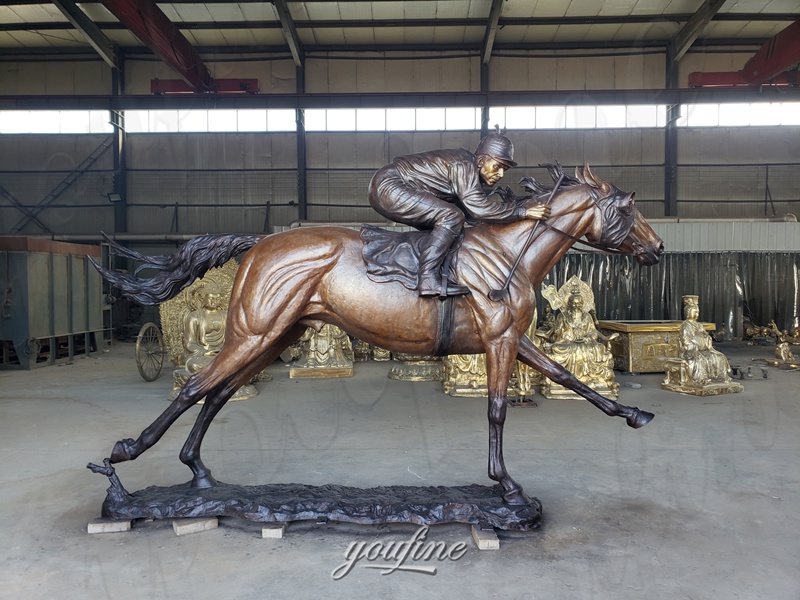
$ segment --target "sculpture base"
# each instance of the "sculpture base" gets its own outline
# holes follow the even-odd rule
[[[394,363],[390,369],[388,376],[390,379],[397,380],[418,382],[431,381],[442,381],[442,363],[441,358],[398,353],[394,355]]]
[[[353,376],[353,366],[347,367],[291,367],[289,373],[289,377],[294,379],[307,378],[340,378]]]
[[[708,396],[731,393],[737,393],[741,392],[745,389],[741,384],[733,382],[710,384],[703,386],[696,386],[684,385],[662,382],[661,385],[662,389],[680,393],[701,396]]]
[[[257,522],[285,522],[326,519],[332,521],[361,524],[406,523],[422,525],[445,523],[460,523],[489,526],[504,530],[526,531],[538,527],[541,517],[541,502],[533,497],[527,505],[511,506],[502,501],[500,485],[490,487],[476,484],[456,487],[434,486],[425,487],[395,486],[364,489],[334,485],[315,486],[296,484],[277,484],[257,486],[245,486],[222,484],[206,489],[192,488],[188,483],[167,487],[154,486],[130,494],[123,488],[111,465],[106,460],[105,467],[89,464],[88,469],[107,475],[112,483],[102,507],[102,517],[118,520],[210,517],[229,516]]]

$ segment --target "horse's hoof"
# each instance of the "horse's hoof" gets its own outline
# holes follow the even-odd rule
[[[629,426],[635,429],[637,429],[646,425],[653,419],[655,415],[646,411],[642,411],[637,408],[633,410],[633,413],[627,417],[626,421]]]
[[[511,505],[517,506],[524,505],[529,505],[531,501],[529,497],[520,489],[516,489],[507,492],[503,494],[503,499],[504,503]]]
[[[117,463],[127,461],[132,459],[131,452],[131,447],[136,441],[128,437],[128,439],[118,441],[114,446],[109,460],[112,463]]]
[[[203,489],[207,489],[218,485],[217,480],[208,472],[205,476],[196,476],[192,479],[191,486],[193,488]]]

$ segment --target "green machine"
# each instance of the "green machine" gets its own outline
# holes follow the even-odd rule
[[[29,369],[54,363],[60,359],[72,359],[76,353],[89,353],[96,348],[103,329],[103,303],[102,280],[87,258],[88,254],[100,260],[101,247],[26,237],[0,237],[0,343],[2,347],[2,362],[0,368]]]

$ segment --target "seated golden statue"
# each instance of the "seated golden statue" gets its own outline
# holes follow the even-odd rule
[[[330,324],[324,324],[319,332],[309,327],[300,339],[300,357],[290,370],[290,378],[315,377],[349,377],[353,375],[353,366],[354,356],[352,344],[347,334],[339,328]]]
[[[662,388],[673,391],[701,396],[740,392],[744,389],[740,384],[732,382],[730,376],[730,367],[726,356],[713,348],[711,337],[698,320],[699,314],[699,297],[695,295],[683,296],[684,303],[685,321],[681,324],[679,336],[679,357],[667,359],[665,380],[661,384]]]
[[[214,283],[203,287],[200,293],[200,307],[188,313],[184,321],[184,345],[187,355],[185,365],[186,370],[193,375],[209,364],[222,348],[225,337],[225,327],[227,316],[227,310],[220,308],[221,298],[221,292]]]
[[[233,260],[222,267],[210,271],[201,279],[196,281],[174,298],[160,305],[162,330],[170,359],[177,368],[173,373],[173,389],[169,399],[176,398],[190,376],[205,368],[221,350],[224,344],[227,315],[227,303],[238,266]],[[244,385],[230,400],[241,400],[254,397],[259,393],[253,385]],[[269,380],[271,376],[262,374],[256,379]]]
[[[617,398],[620,385],[614,381],[613,357],[606,344],[613,336],[605,337],[598,331],[594,309],[594,297],[588,285],[573,275],[556,293],[554,286],[549,286],[543,290],[542,294],[550,303],[554,310],[561,309],[551,330],[544,333],[543,350],[548,356],[571,372],[581,381],[607,397]],[[544,396],[550,398],[580,398],[574,392],[545,378],[542,383],[541,391]]]

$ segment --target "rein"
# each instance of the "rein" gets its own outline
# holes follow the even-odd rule
[[[612,255],[617,254],[622,254],[622,251],[614,248],[605,247],[595,243],[579,238],[550,225],[545,222],[542,222],[542,226],[550,230],[570,239],[575,243],[579,243],[596,249],[600,253]]]

